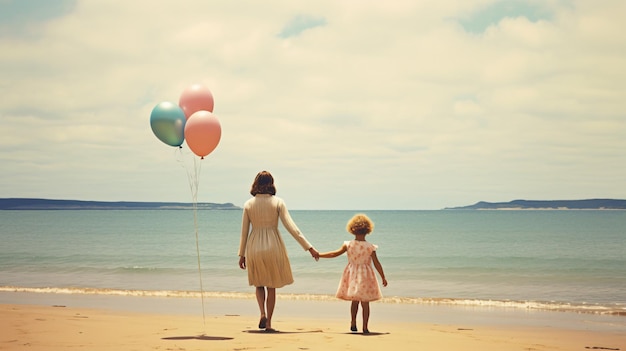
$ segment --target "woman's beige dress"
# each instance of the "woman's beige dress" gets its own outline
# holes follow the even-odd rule
[[[313,247],[300,231],[290,216],[283,200],[275,196],[267,194],[258,194],[244,204],[242,220],[242,230],[238,256],[245,256],[248,275],[249,285],[259,287],[279,288],[294,282],[289,260],[284,242],[278,229],[278,222],[279,218],[287,230],[302,247],[305,251]]]

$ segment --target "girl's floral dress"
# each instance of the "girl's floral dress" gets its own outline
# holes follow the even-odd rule
[[[382,295],[374,268],[372,263],[371,254],[379,247],[366,241],[361,241],[354,240],[343,242],[347,249],[348,263],[343,273],[336,295],[337,298],[350,301],[362,301],[367,302],[381,299]]]

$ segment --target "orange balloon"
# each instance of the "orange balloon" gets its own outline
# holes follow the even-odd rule
[[[219,121],[215,115],[208,111],[201,110],[194,113],[189,117],[185,125],[184,133],[186,142],[191,151],[195,154],[203,158],[212,152],[216,148],[220,141],[221,137],[221,126]]]

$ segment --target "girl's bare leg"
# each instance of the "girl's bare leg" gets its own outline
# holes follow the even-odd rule
[[[359,301],[352,301],[351,306],[351,329],[352,331],[356,331],[356,319],[359,307]]]
[[[365,301],[361,302],[361,303],[363,310],[362,312],[363,316],[363,332],[365,333],[369,333],[368,324],[370,313],[370,307],[369,302],[363,302]]]

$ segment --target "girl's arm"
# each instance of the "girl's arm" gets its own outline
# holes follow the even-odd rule
[[[322,253],[319,254],[320,259],[321,258],[333,258],[341,255],[347,251],[347,246],[344,244],[338,249],[334,251]]]
[[[387,287],[387,280],[386,280],[382,266],[378,259],[375,251],[373,251],[371,255],[374,266],[380,275],[382,279],[383,286]]]

